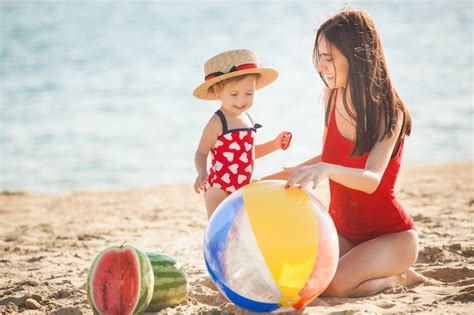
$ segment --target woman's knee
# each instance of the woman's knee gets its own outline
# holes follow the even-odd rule
[[[322,296],[339,297],[348,297],[351,291],[354,287],[354,279],[348,270],[342,266],[338,266],[337,270],[334,276],[329,285],[324,292]]]
[[[345,286],[343,281],[338,280],[339,277],[334,277],[334,278],[329,285],[322,294],[321,296],[330,297],[347,297],[349,293],[350,289]]]
[[[409,244],[411,250],[408,253],[408,257],[406,258],[410,261],[410,265],[409,267],[415,264],[418,256],[419,248],[419,243],[418,234],[416,230],[412,229],[412,230],[405,231],[407,239],[407,244]]]
[[[418,234],[416,230],[410,229],[412,230],[408,230],[392,234],[397,238],[393,239],[393,237],[390,242],[394,245],[394,250],[398,251],[398,252],[403,255],[399,258],[404,258],[403,260],[410,264],[410,266],[415,263],[418,255]]]

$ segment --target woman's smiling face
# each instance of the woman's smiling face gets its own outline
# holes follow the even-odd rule
[[[318,61],[317,70],[322,76],[330,89],[346,87],[349,80],[349,63],[347,59],[336,47],[328,42],[324,36],[321,36],[319,40],[318,47]]]

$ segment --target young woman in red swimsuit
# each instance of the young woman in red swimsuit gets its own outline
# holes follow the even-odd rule
[[[329,178],[331,198],[329,210],[338,231],[340,247],[340,259],[335,277],[323,295],[345,297],[355,297],[375,294],[395,284],[410,285],[424,281],[423,277],[410,268],[416,261],[418,253],[418,236],[413,221],[394,196],[394,187],[400,166],[405,138],[411,132],[411,119],[408,109],[395,90],[390,79],[379,36],[371,19],[366,12],[346,9],[325,22],[317,32],[313,55],[316,68],[326,86],[324,91],[325,123],[322,154],[317,156],[295,168],[288,168],[267,178],[288,179],[287,186],[294,185],[305,186],[313,182],[313,189],[322,179]]]

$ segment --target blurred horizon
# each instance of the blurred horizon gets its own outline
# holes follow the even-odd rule
[[[257,143],[269,141],[281,130],[292,130],[293,144],[287,151],[276,152],[256,161],[255,178],[307,160],[321,151],[323,111],[319,101],[323,85],[314,68],[311,58],[315,33],[320,24],[343,7],[346,1],[247,1],[244,7],[225,1],[53,2],[1,1],[0,9],[0,191],[18,191],[64,192],[132,188],[179,182],[194,182],[194,153],[205,123],[220,104],[193,99],[192,91],[203,79],[203,64],[210,57],[225,50],[247,48],[255,50],[264,66],[275,68],[281,74],[276,82],[257,92],[252,113],[264,127],[258,131]],[[413,132],[404,145],[404,165],[418,165],[473,160],[473,1],[352,1],[352,7],[366,10],[374,20],[381,37],[390,73],[396,89],[409,108],[413,118]]]

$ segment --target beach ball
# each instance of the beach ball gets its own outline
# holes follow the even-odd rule
[[[301,309],[324,291],[334,276],[337,266],[339,251],[337,232],[330,216],[325,208],[309,191],[295,187],[284,189],[285,181],[261,181],[249,184],[231,194],[220,204],[211,217],[206,229],[204,239],[204,253],[205,263],[211,278],[221,293],[237,306],[253,312],[286,312]]]

